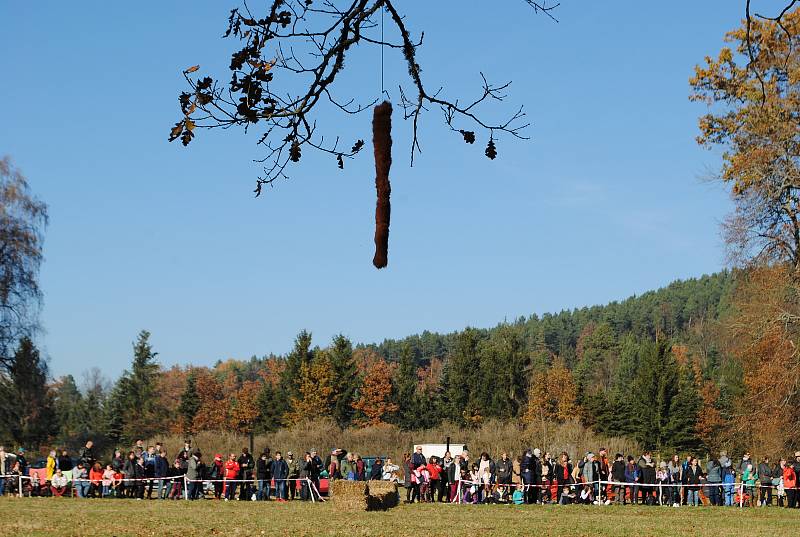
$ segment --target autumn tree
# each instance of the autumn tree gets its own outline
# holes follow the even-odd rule
[[[354,409],[357,413],[355,423],[362,427],[379,425],[385,422],[386,418],[398,409],[397,405],[391,400],[392,388],[393,367],[384,360],[380,359],[371,363],[364,376],[363,383],[359,389],[356,400],[352,404]]]
[[[284,418],[287,424],[295,424],[302,421],[330,415],[332,410],[333,394],[333,382],[334,378],[330,359],[325,351],[317,352],[312,362],[301,364],[299,375],[299,383],[297,395],[290,397],[290,409]]]
[[[261,384],[256,381],[245,381],[239,389],[232,394],[230,406],[230,424],[232,429],[243,434],[249,434],[254,431],[259,415],[258,395],[261,390]]]
[[[194,426],[196,430],[204,430],[221,431],[227,429],[228,419],[228,399],[221,383],[214,374],[206,369],[196,369],[195,373],[196,377],[196,390],[201,403],[194,417]]]
[[[765,451],[775,453],[800,443],[800,425],[796,418],[800,403],[800,357],[797,350],[800,340],[800,284],[794,275],[794,270],[786,266],[772,266],[753,269],[743,276],[734,295],[734,312],[725,320],[730,334],[729,349],[742,368],[744,392],[737,400],[733,423],[735,434],[752,445],[764,446]]]
[[[34,336],[37,326],[37,314],[42,295],[38,281],[38,275],[43,256],[42,252],[44,233],[48,220],[47,206],[33,195],[25,178],[19,170],[15,168],[7,156],[0,160],[0,366],[9,367],[21,338]]]
[[[777,20],[750,16],[748,1],[748,18],[744,25],[726,34],[725,41],[732,45],[723,48],[716,58],[707,57],[704,65],[697,66],[690,82],[692,89],[691,99],[709,104],[709,112],[700,118],[698,142],[705,147],[719,147],[724,150],[720,180],[730,188],[735,205],[734,211],[725,224],[726,238],[735,261],[787,262],[800,271],[800,135],[800,37],[800,7],[786,12]]]

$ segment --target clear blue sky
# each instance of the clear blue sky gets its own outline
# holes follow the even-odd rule
[[[389,269],[372,269],[374,181],[370,147],[341,173],[332,161],[306,156],[290,177],[255,200],[251,193],[259,168],[250,161],[258,155],[253,138],[230,132],[202,132],[189,148],[167,143],[168,128],[179,118],[177,95],[184,87],[180,70],[194,64],[225,79],[233,42],[221,39],[232,2],[211,1],[143,2],[4,2],[0,7],[0,153],[11,155],[51,210],[41,281],[45,296],[42,343],[54,374],[79,373],[95,365],[114,378],[131,362],[131,342],[142,327],[150,330],[162,364],[212,364],[215,360],[287,352],[297,331],[309,328],[322,346],[339,331],[362,343],[428,330],[442,331],[492,325],[507,318],[606,302],[721,269],[726,263],[718,225],[731,206],[724,189],[701,180],[719,165],[719,155],[695,146],[696,120],[705,108],[688,102],[688,80],[694,64],[719,50],[724,32],[740,21],[743,1],[593,3],[563,0],[557,25],[516,0],[491,3],[491,15],[478,12],[478,2],[402,2],[413,32],[426,31],[426,43],[419,53],[427,86],[445,85],[448,95],[473,96],[481,69],[493,81],[514,80],[507,109],[525,103],[532,124],[529,143],[500,137],[496,162],[483,157],[483,146],[467,146],[444,128],[437,114],[428,114],[421,128],[424,152],[410,169],[408,124],[396,126]],[[338,88],[338,95],[378,95],[378,50],[358,47]],[[345,118],[324,113],[347,139],[370,138],[369,116]],[[387,51],[387,87],[406,81],[404,67]]]

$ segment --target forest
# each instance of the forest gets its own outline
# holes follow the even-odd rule
[[[529,427],[577,421],[603,435],[625,437],[651,449],[716,450],[745,439],[732,433],[745,386],[742,366],[722,335],[736,293],[738,273],[726,271],[709,276],[676,282],[664,288],[609,304],[522,318],[490,328],[468,328],[447,335],[429,332],[374,344],[355,344],[342,334],[321,345],[306,331],[299,332],[289,353],[217,362],[213,367],[161,366],[144,330],[133,344],[131,366],[111,385],[96,371],[85,372],[80,383],[71,374],[51,381],[42,375],[33,380],[29,373],[44,367],[35,347],[27,339],[15,354],[19,375],[10,377],[16,389],[39,397],[19,397],[26,426],[2,432],[6,440],[28,446],[51,445],[78,446],[91,437],[107,448],[168,434],[190,436],[206,431],[236,431],[243,434],[269,433],[328,417],[343,429],[387,425],[403,431],[432,428],[447,423],[467,430],[492,419]]]

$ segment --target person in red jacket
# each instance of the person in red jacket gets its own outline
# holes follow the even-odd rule
[[[431,501],[435,501],[442,502],[443,491],[440,485],[440,481],[442,469],[438,457],[431,456],[427,466],[430,476],[430,489]],[[434,499],[434,495],[438,495],[438,499]]]
[[[236,460],[236,453],[230,453],[229,457],[224,466],[224,491],[225,501],[231,500],[235,499],[236,481],[240,470],[240,466]],[[230,483],[227,481],[233,481]]]
[[[99,462],[95,462],[91,469],[89,473],[90,485],[89,497],[102,497],[102,486],[103,470]]]
[[[788,507],[791,508],[795,508],[797,504],[797,493],[796,489],[797,483],[797,476],[793,467],[789,464],[787,464],[785,459],[781,459],[780,464],[782,468],[783,482],[784,489],[787,497]]]

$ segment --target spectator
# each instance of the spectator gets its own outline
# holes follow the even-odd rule
[[[82,462],[79,462],[77,466],[73,471],[73,485],[79,498],[84,498],[88,497],[90,487],[89,476],[88,472]]]
[[[694,506],[699,506],[699,490],[703,474],[696,458],[691,457],[689,466],[688,466],[684,475],[684,484],[688,485],[687,492],[687,505]]]
[[[79,451],[79,459],[83,464],[85,468],[92,468],[96,460],[94,452],[93,444],[93,440],[88,440],[83,448]]]
[[[51,481],[57,467],[57,455],[55,450],[51,450],[48,455],[46,462],[46,481],[49,482]]]
[[[154,477],[156,480],[156,495],[157,499],[165,499],[167,495],[169,484],[166,478],[167,478],[169,470],[169,465],[166,451],[161,448],[154,462]]]
[[[417,446],[411,458],[411,463],[412,461],[413,468],[418,468],[419,466],[423,466],[427,464],[427,460],[422,451],[422,446]]]
[[[626,503],[625,494],[625,487],[624,483],[626,482],[625,473],[625,464],[623,455],[620,453],[616,453],[614,462],[611,467],[611,479],[614,483],[613,490],[618,504],[623,505]]]
[[[234,500],[235,498],[236,482],[240,474],[240,466],[237,461],[235,453],[230,453],[227,461],[224,466],[224,495],[225,501]]]
[[[722,483],[722,467],[717,459],[712,458],[707,462],[706,469],[706,494],[711,505],[714,506],[723,505],[720,490]]]
[[[275,481],[276,495],[276,500],[280,502],[285,502],[287,499],[287,481],[289,473],[289,468],[287,462],[284,460],[280,451],[276,451],[275,459],[272,463],[272,476]]]
[[[393,463],[392,458],[388,457],[385,463],[382,468],[383,472],[381,478],[382,480],[389,481],[397,482],[399,478],[397,474],[398,474],[400,467]],[[446,483],[445,469],[442,469],[442,482]],[[442,494],[446,496],[446,492]],[[441,488],[444,490],[444,487]]]
[[[24,476],[28,474],[28,465],[27,461],[25,457],[25,448],[19,447],[16,459],[16,463],[18,464],[19,468],[18,467],[19,474]]]
[[[256,464],[256,476],[257,492],[256,499],[259,501],[267,501],[270,497],[270,481],[271,477],[270,473],[272,462],[269,457],[269,453],[265,451],[261,453]]]
[[[93,498],[96,497],[103,497],[102,490],[103,469],[99,462],[95,462],[89,472],[90,486],[88,496]]]
[[[254,462],[255,462],[247,447],[244,447],[237,461],[239,468],[240,490],[239,501],[245,501],[250,500],[252,495],[251,486],[253,478]],[[267,448],[267,452],[269,456],[269,449]]]
[[[67,490],[68,484],[67,478],[60,469],[57,469],[52,477],[50,489],[53,496],[62,497]]]
[[[443,495],[440,485],[442,473],[442,467],[439,463],[438,457],[434,457],[430,457],[430,461],[426,467],[429,474],[430,484],[429,482],[430,490],[430,495],[431,501],[441,502]],[[383,473],[382,464],[381,466],[381,474]]]
[[[124,464],[122,469],[123,481],[122,487],[124,495],[129,498],[135,497],[136,489],[136,485],[134,480],[136,476],[136,457],[134,452],[130,451]]]
[[[202,454],[199,450],[195,450],[187,461],[187,470],[186,474],[187,486],[187,498],[190,500],[196,500],[203,488],[202,477],[202,467],[201,458]]]
[[[68,451],[66,449],[61,451],[61,456],[58,457],[58,468],[62,470],[62,472],[67,472],[72,471],[74,466],[72,460],[72,459],[69,455]]]
[[[292,451],[288,451],[286,461],[288,468],[288,480],[289,499],[294,500],[299,482],[297,481],[300,477],[300,463],[295,459]]]
[[[682,467],[679,456],[676,453],[668,464],[668,469],[670,476],[670,482],[673,486],[671,487],[670,502],[674,507],[679,507],[681,503],[681,489],[680,485],[682,482]]]
[[[750,462],[748,462],[745,467],[742,477],[742,482],[744,486],[744,492],[746,495],[746,504],[753,507],[756,503],[756,498],[755,496],[756,492],[755,488],[758,481],[758,476],[754,465]]]
[[[627,462],[625,470],[625,480],[628,484],[629,496],[632,504],[634,505],[638,504],[638,499],[640,475],[640,468],[634,461],[633,457],[629,455],[627,458]]]
[[[108,464],[103,472],[102,477],[102,497],[107,497],[112,496],[115,491],[116,485],[116,481],[115,477],[116,473],[113,468],[111,464]]]
[[[218,500],[222,498],[223,488],[224,467],[221,454],[215,454],[214,459],[209,468],[208,478],[212,480],[214,491],[214,497]]]
[[[787,508],[793,508],[797,507],[797,474],[793,466],[789,464],[785,459],[781,460],[783,479],[783,485],[787,500]]]
[[[134,475],[135,495],[136,499],[141,500],[144,498],[145,486],[145,477],[146,473],[143,456],[141,456],[136,459],[136,463],[134,467]]]
[[[369,476],[369,480],[381,480],[383,476],[383,463],[380,458],[376,458],[372,465],[370,469]]]
[[[768,506],[772,504],[772,480],[774,476],[773,469],[770,463],[770,457],[764,456],[757,470],[761,484],[760,495],[760,500],[759,502],[761,506]]]

